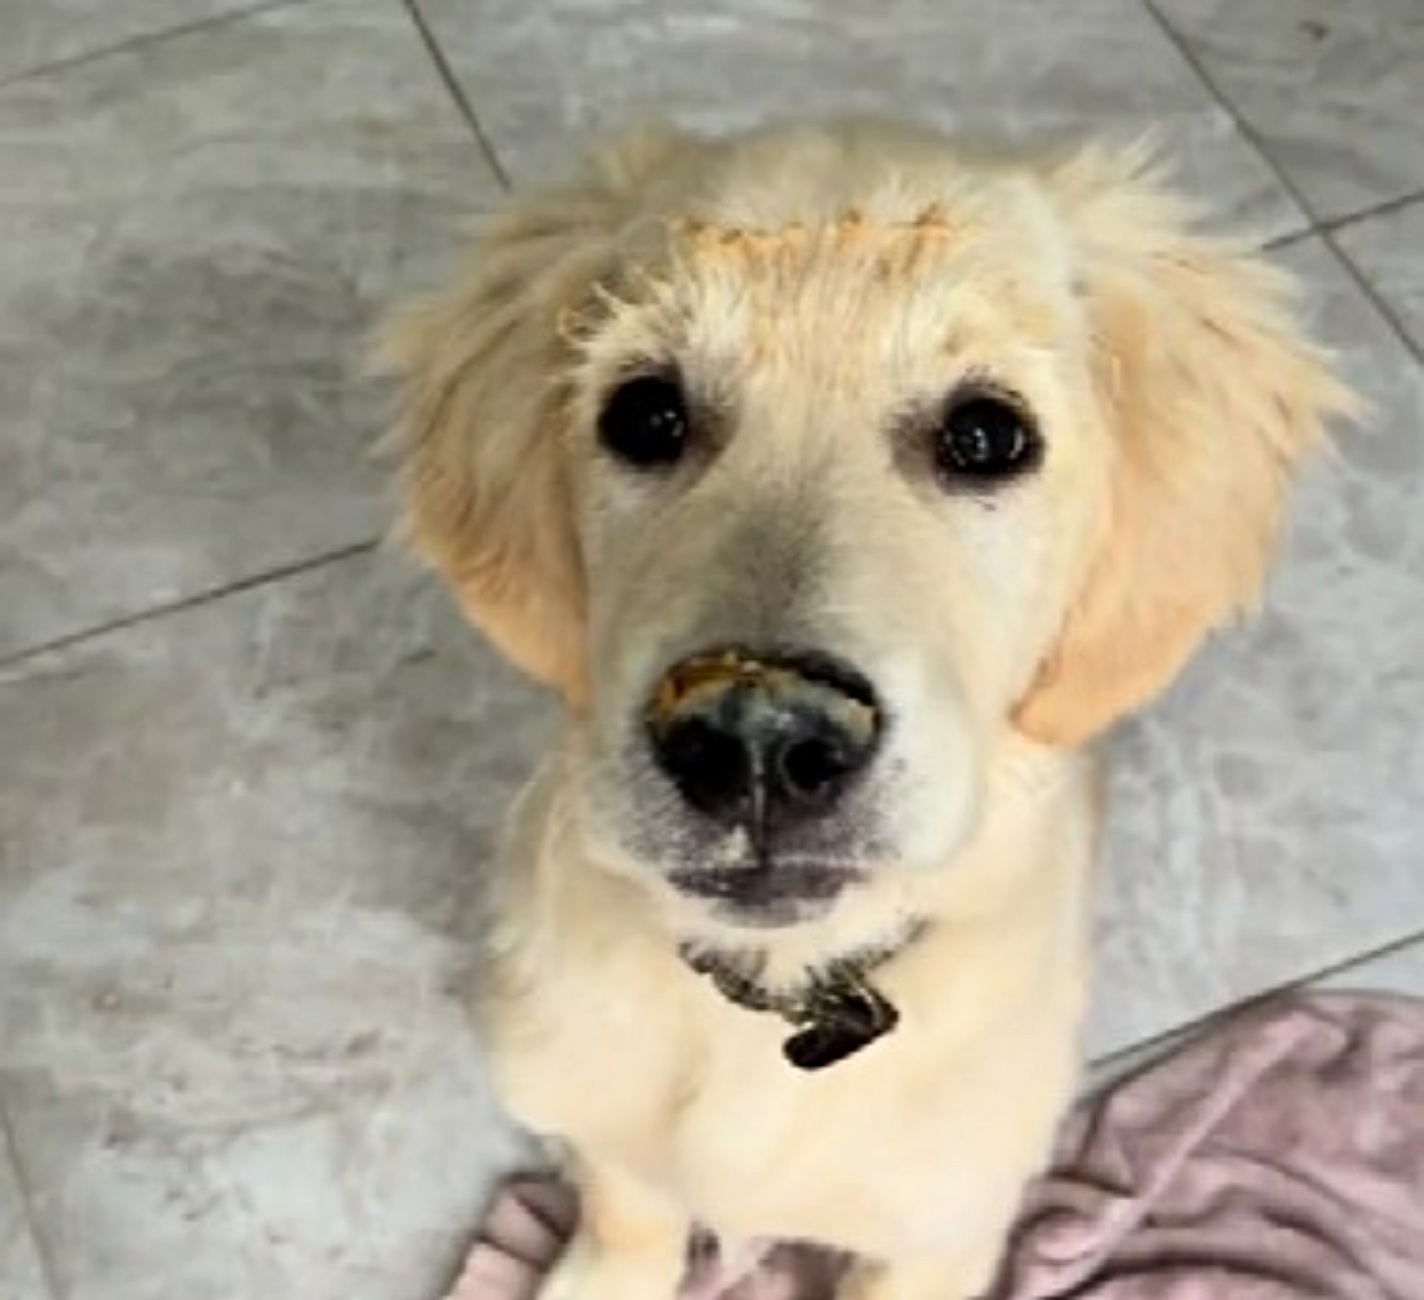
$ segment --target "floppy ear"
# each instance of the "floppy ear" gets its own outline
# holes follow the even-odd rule
[[[395,437],[401,455],[406,539],[447,579],[465,613],[512,662],[577,702],[582,694],[584,591],[563,451],[571,354],[560,328],[565,314],[584,305],[613,262],[618,234],[637,210],[639,196],[677,151],[690,145],[687,138],[660,128],[642,128],[599,153],[580,182],[521,201],[481,239],[471,271],[448,294],[409,308],[389,325],[377,356],[402,379],[402,400]]]
[[[1114,464],[1103,534],[1054,648],[1016,714],[1022,731],[1048,744],[1078,745],[1149,700],[1173,679],[1206,634],[1256,602],[1280,527],[1291,480],[1301,458],[1321,442],[1327,417],[1351,407],[1351,397],[1330,373],[1325,357],[1302,338],[1283,308],[1287,281],[1247,250],[1192,233],[1187,214],[1158,188],[1139,151],[1118,156],[1089,150],[1050,174],[1049,183],[1073,227],[1082,259],[1082,284],[1094,336],[1095,387],[1108,427]]]

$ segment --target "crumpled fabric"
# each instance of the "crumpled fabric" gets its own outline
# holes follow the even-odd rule
[[[1221,1024],[1181,1050],[1080,1108],[1064,1125],[1050,1171],[1032,1186],[1010,1239],[1001,1276],[985,1300],[1424,1300],[1424,1002],[1401,998],[1316,995],[1284,998]],[[573,1194],[549,1177],[513,1180],[497,1196],[451,1300],[531,1300],[576,1223]],[[729,1261],[704,1237],[690,1246],[688,1272],[677,1300],[831,1300],[845,1259],[826,1251],[783,1245]]]

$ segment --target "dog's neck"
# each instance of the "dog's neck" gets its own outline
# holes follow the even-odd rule
[[[800,1068],[815,1069],[836,1063],[893,1030],[898,1021],[898,1009],[882,990],[881,974],[935,929],[953,928],[993,915],[1023,884],[1005,880],[983,867],[982,857],[998,858],[1005,827],[1011,835],[1052,816],[1056,795],[1083,770],[1083,756],[1058,753],[1015,739],[1003,748],[992,771],[983,826],[960,862],[887,893],[872,894],[855,909],[855,928],[825,925],[757,944],[732,933],[702,934],[681,944],[680,957],[694,972],[709,979],[726,1001],[749,1012],[779,1016],[798,1030],[785,1044],[786,1057]],[[1005,860],[1023,860],[1023,854],[1006,853]]]
[[[797,1030],[783,1046],[786,1059],[797,1068],[810,1071],[832,1066],[892,1031],[898,1023],[899,1011],[872,983],[875,973],[919,938],[927,927],[923,921],[903,923],[894,934],[806,971],[800,983],[777,988],[764,982],[765,954],[752,949],[726,950],[688,942],[681,946],[681,957],[695,973],[708,977],[724,998],[749,1012],[776,1014]]]

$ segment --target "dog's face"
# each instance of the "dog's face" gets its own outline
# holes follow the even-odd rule
[[[721,145],[674,138],[624,148],[587,187],[535,201],[492,237],[474,282],[404,326],[397,352],[410,373],[411,522],[473,616],[516,661],[563,689],[575,714],[578,795],[593,855],[725,925],[780,926],[816,917],[885,875],[947,869],[975,830],[998,748],[1011,731],[1057,745],[1076,745],[1155,693],[1205,633],[1256,590],[1288,471],[1340,394],[1275,312],[1271,283],[1252,263],[1186,235],[1175,211],[1125,165],[1095,154],[1038,169],[970,166],[925,134],[851,127],[773,133]]]
[[[987,752],[1048,651],[1107,500],[1109,449],[1092,388],[1087,324],[1062,247],[1034,225],[1032,205],[1008,185],[981,200],[998,208],[999,229],[983,232],[981,215],[939,206],[882,214],[772,214],[772,226],[672,225],[649,254],[616,271],[600,313],[580,342],[565,449],[587,597],[588,760],[583,769],[591,828],[619,854],[730,916],[765,925],[817,914],[859,878],[889,869],[923,870],[950,860],[977,820]]]

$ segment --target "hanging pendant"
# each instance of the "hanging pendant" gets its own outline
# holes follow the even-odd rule
[[[783,1045],[783,1053],[790,1063],[802,1071],[816,1071],[838,1063],[892,1031],[898,1023],[899,1015],[895,1007],[865,981],[841,979],[813,988],[803,1019],[804,1027]]]

